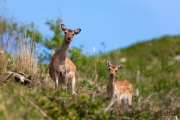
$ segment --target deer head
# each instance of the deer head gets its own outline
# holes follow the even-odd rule
[[[113,65],[108,61],[106,61],[106,66],[108,67],[109,73],[111,77],[115,77],[116,74],[118,70],[122,69],[124,66],[125,65],[119,65],[115,66],[117,65]]]
[[[72,40],[74,36],[75,35],[79,34],[81,31],[81,29],[79,28],[75,30],[67,29],[65,25],[63,24],[61,24],[61,28],[63,32],[64,31],[65,34],[64,39],[66,42],[70,43]]]

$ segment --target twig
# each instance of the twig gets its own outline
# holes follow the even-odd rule
[[[117,98],[112,98],[110,103],[106,109],[105,108],[104,112],[107,112],[114,103],[116,102]]]
[[[11,73],[3,79],[3,83],[4,82],[8,79],[14,74],[12,73]]]
[[[174,89],[173,89],[167,93],[166,97],[170,96],[174,91],[179,90],[176,88]]]
[[[52,119],[48,117],[48,115],[38,106],[33,102],[30,100],[27,101],[38,110],[39,110],[42,115],[46,118],[48,118],[50,120]]]
[[[143,100],[143,103],[145,103],[153,96],[157,94],[158,93],[154,93],[150,94],[150,95],[146,97],[147,98]]]

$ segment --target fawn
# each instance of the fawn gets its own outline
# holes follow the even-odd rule
[[[61,86],[62,83],[65,83],[67,86],[70,82],[71,85],[72,93],[73,94],[77,95],[74,89],[75,85],[75,79],[76,67],[67,55],[68,54],[68,50],[70,43],[75,35],[79,34],[81,30],[79,28],[75,30],[67,29],[65,25],[63,24],[61,24],[61,25],[62,32],[63,30],[65,34],[63,43],[62,44],[61,49],[55,53],[52,57],[49,67],[49,72],[50,76],[55,82],[55,90],[57,90],[59,84]]]
[[[106,61],[106,66],[107,66],[109,71],[110,79],[108,83],[107,90],[107,92],[111,99],[111,102],[117,100],[118,104],[124,104],[127,108],[127,106],[130,107],[132,103],[132,93],[133,87],[131,83],[126,80],[115,80],[115,78],[117,71],[123,68],[125,66],[123,65],[117,65],[117,66],[112,64],[108,61]]]

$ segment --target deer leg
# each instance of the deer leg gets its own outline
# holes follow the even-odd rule
[[[128,94],[128,107],[131,107],[132,103],[132,94]]]
[[[66,91],[67,93],[67,89],[68,79],[67,70],[64,71],[64,77],[63,75],[64,79],[64,82],[66,86]]]
[[[118,104],[122,104],[122,98],[118,97],[117,98],[117,102]]]
[[[59,83],[59,76],[57,72],[55,72],[55,91],[57,91]]]
[[[71,87],[72,85],[71,84],[71,80],[68,79],[67,88],[69,89],[73,88]]]
[[[77,95],[77,94],[74,89],[75,85],[75,74],[72,79],[71,84],[72,94]]]

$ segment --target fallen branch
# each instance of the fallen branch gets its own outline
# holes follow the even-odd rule
[[[32,83],[32,80],[26,78],[20,74],[10,71],[8,73],[10,74],[4,78],[3,81],[4,82],[8,79],[13,75],[15,79],[17,79],[21,81],[22,83],[27,82]]]
[[[107,112],[111,107],[117,100],[117,98],[112,98],[110,103],[106,109],[105,108],[104,112]]]
[[[11,73],[3,79],[3,83],[4,82],[8,79],[14,74],[12,73]]]
[[[49,119],[50,120],[52,119],[48,117],[48,116],[40,107],[30,100],[27,101],[38,110],[40,111],[40,112],[44,117]]]

